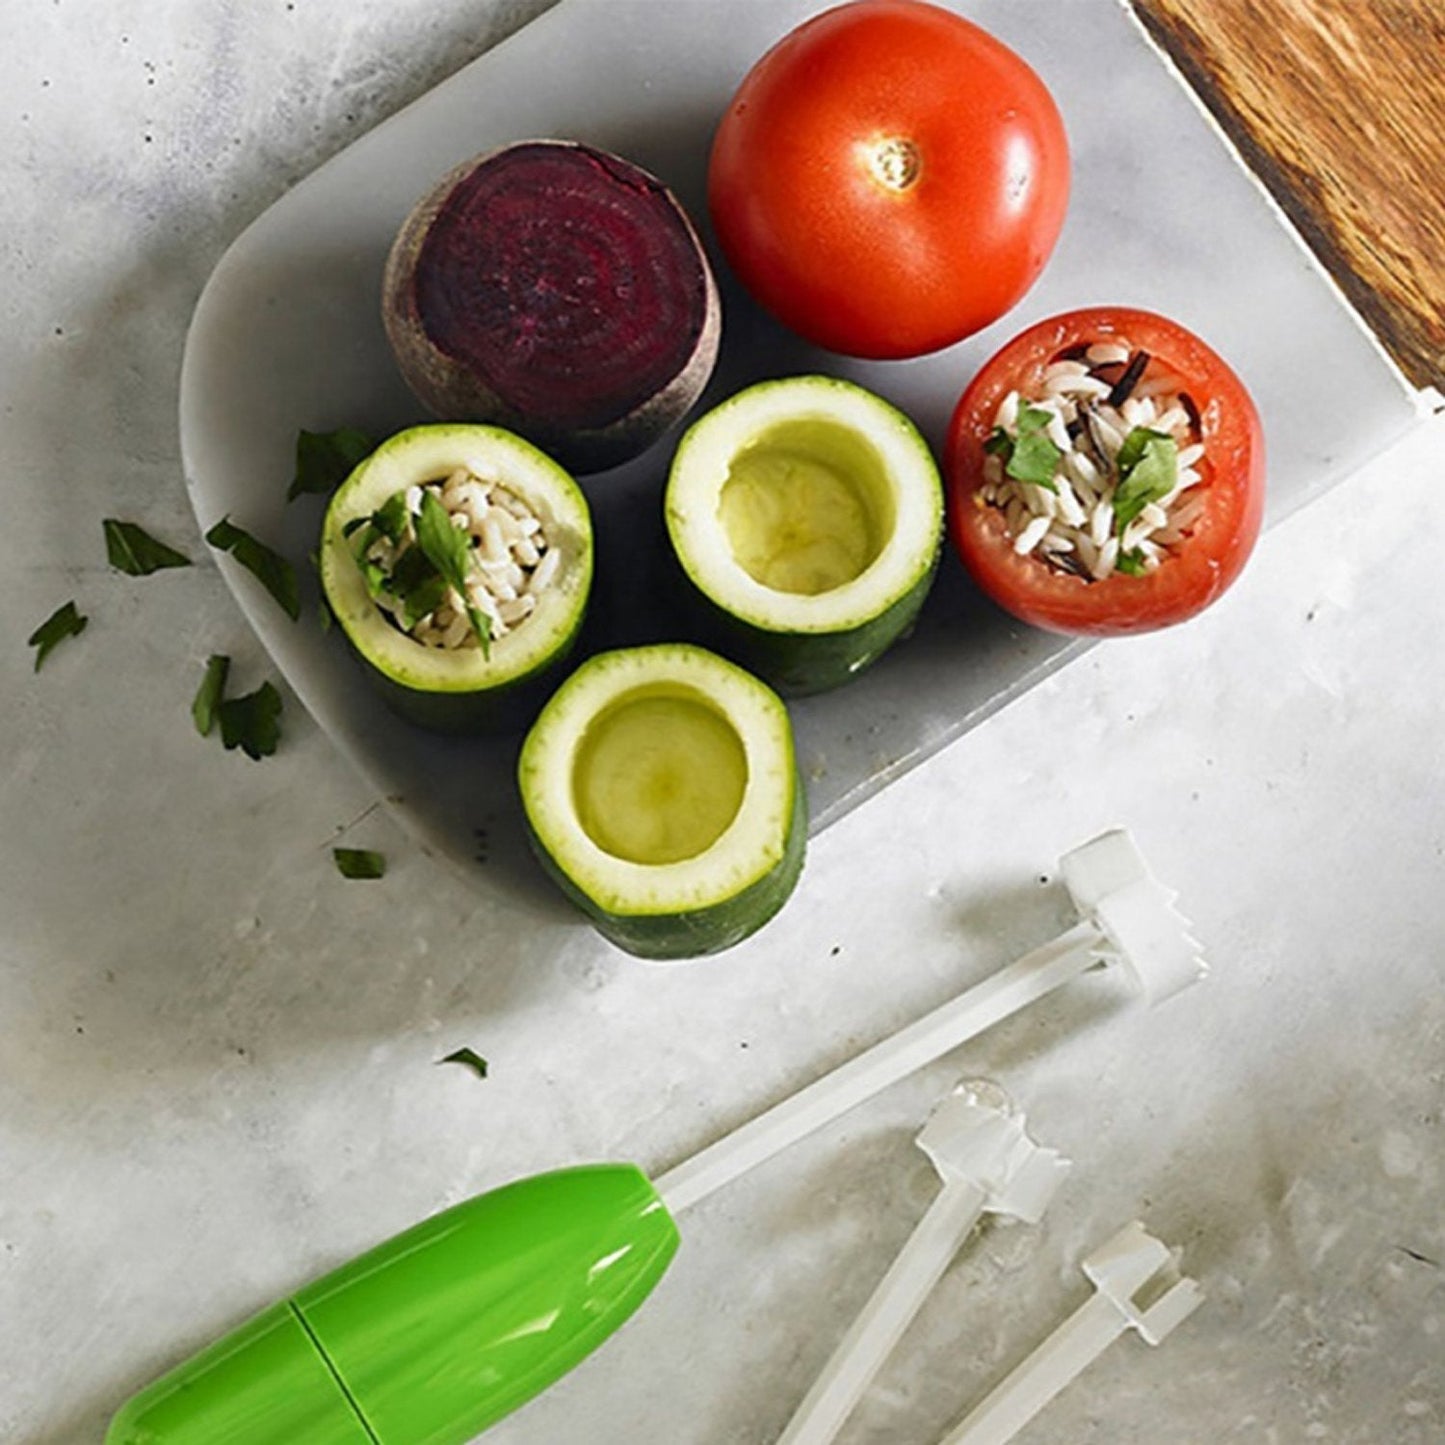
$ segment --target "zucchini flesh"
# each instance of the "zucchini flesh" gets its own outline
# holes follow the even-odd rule
[[[634,694],[599,717],[586,732],[576,760],[574,788],[579,819],[585,831],[607,852],[643,864],[666,864],[694,857],[716,842],[737,814],[747,784],[747,759],[741,740],[725,719],[698,697],[658,689]]]

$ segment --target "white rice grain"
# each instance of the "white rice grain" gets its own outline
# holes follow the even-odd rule
[[[1013,541],[1013,550],[1020,555],[1029,555],[1049,531],[1051,519],[1047,516],[1034,516]]]
[[[1111,537],[1101,546],[1091,572],[1096,580],[1102,580],[1112,574],[1116,567],[1119,550],[1119,538]]]
[[[543,554],[535,570],[525,584],[527,592],[535,594],[544,590],[555,577],[560,566],[561,553],[553,547]]]
[[[1118,342],[1098,342],[1090,345],[1086,354],[1088,362],[1096,366],[1127,363],[1130,355],[1128,346]]]
[[[1101,500],[1096,506],[1091,517],[1088,531],[1091,540],[1096,548],[1102,548],[1113,526],[1114,518],[1114,511],[1111,501]]]

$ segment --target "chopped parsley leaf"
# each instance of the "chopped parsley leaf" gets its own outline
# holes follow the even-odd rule
[[[275,752],[280,736],[281,696],[272,683],[266,682],[250,694],[221,701],[216,709],[216,717],[220,724],[223,744],[228,750],[238,747],[256,761]]]
[[[88,617],[78,612],[75,602],[71,600],[62,605],[27,638],[27,645],[37,648],[33,671],[38,672],[50,652],[63,640],[81,634],[87,625]]]
[[[341,847],[334,847],[332,851],[334,862],[341,875],[348,879],[361,879],[372,880],[384,877],[386,870],[386,859],[382,853],[372,850]]]
[[[328,433],[317,433],[301,430],[298,435],[295,455],[296,473],[287,493],[288,502],[303,494],[330,494],[374,449],[374,443],[363,432],[350,428],[342,428]]]
[[[1172,436],[1146,427],[1135,427],[1128,433],[1115,459],[1120,478],[1114,497],[1115,531],[1120,535],[1146,506],[1163,498],[1173,489],[1178,477],[1177,444]]]
[[[491,637],[490,619],[470,600],[467,585],[472,550],[467,535],[453,524],[446,508],[431,489],[423,489],[420,513],[414,519],[417,544],[449,586],[459,595],[485,656],[489,656]]]
[[[1019,407],[1015,436],[1012,440],[1005,464],[1005,474],[1022,482],[1038,485],[1050,491],[1057,491],[1053,478],[1064,452],[1047,436],[1047,427],[1052,419],[1052,412],[1024,404]]]
[[[136,524],[108,518],[102,522],[109,564],[129,576],[145,576],[162,569],[183,567],[193,565],[188,556],[151,536]]]
[[[300,613],[298,584],[294,569],[289,562],[268,546],[232,523],[227,516],[213,526],[205,535],[205,540],[213,547],[230,553],[242,565],[253,573],[293,621],[298,619]]]
[[[486,1079],[488,1072],[488,1062],[468,1046],[456,1050],[436,1062],[440,1064],[454,1063],[463,1065],[472,1069],[479,1078]]]
[[[207,661],[204,677],[192,703],[192,715],[198,733],[205,738],[212,732],[218,707],[222,700],[231,660],[226,655],[212,655]]]

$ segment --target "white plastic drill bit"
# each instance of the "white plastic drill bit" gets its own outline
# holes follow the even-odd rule
[[[1127,1329],[1135,1329],[1149,1345],[1157,1345],[1198,1307],[1205,1297],[1195,1280],[1179,1275],[1176,1254],[1135,1220],[1084,1261],[1081,1267],[1097,1292],[1036,1349],[949,1434],[941,1445],[1004,1445]]]
[[[765,1112],[663,1175],[655,1186],[673,1213],[699,1200],[915,1070],[931,1062],[1100,962],[1122,965],[1134,976],[1151,1002],[1159,1002],[1204,976],[1207,968],[1185,918],[1173,907],[1176,894],[1154,880],[1127,831],[1109,831],[1061,857],[1061,875],[1082,917],[1077,925]]]
[[[1037,1223],[1069,1168],[1068,1160],[1028,1139],[1023,1120],[1000,1087],[982,1080],[964,1082],[936,1107],[915,1141],[929,1156],[943,1181],[940,1191],[796,1411],[777,1445],[827,1445],[835,1436],[984,1211]]]

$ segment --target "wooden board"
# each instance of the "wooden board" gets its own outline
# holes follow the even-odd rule
[[[1416,385],[1445,390],[1445,4],[1432,0],[1130,0],[1136,15],[1177,66],[1407,377]]]

